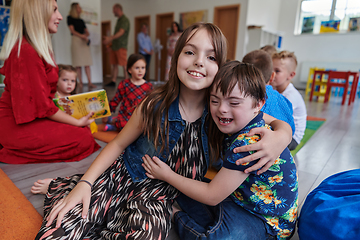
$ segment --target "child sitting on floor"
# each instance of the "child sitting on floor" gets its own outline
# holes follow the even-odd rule
[[[120,104],[118,115],[114,117],[103,118],[103,122],[106,123],[104,131],[112,131],[121,130],[129,120],[135,108],[145,97],[152,89],[152,84],[143,79],[146,72],[146,61],[144,57],[140,54],[133,54],[129,56],[127,63],[127,71],[130,75],[130,79],[126,79],[120,82],[116,93],[112,100],[109,103],[111,113],[115,112],[116,108]]]
[[[255,143],[259,140],[259,136],[255,135],[250,137],[246,135],[250,130],[256,127],[266,127],[263,118],[263,114],[260,110],[264,104],[266,95],[265,83],[259,70],[252,65],[234,61],[225,64],[218,72],[210,89],[210,110],[212,118],[209,128],[209,139],[210,147],[215,150],[215,156],[222,157],[224,163],[221,169],[210,183],[206,183],[183,177],[171,170],[167,164],[156,157],[151,158],[147,155],[143,157],[145,169],[149,178],[164,180],[191,198],[210,206],[202,205],[186,213],[174,208],[174,218],[183,225],[175,226],[182,229],[180,239],[222,239],[226,237],[234,236],[238,239],[288,239],[292,236],[297,218],[298,200],[298,183],[295,163],[288,149],[284,150],[271,168],[258,176],[255,172],[248,174],[243,171],[255,162],[239,165],[235,163],[236,159],[252,154],[252,152],[240,153],[234,153],[234,148]],[[209,213],[203,217],[204,213]]]
[[[55,98],[66,97],[76,93],[77,81],[77,75],[76,68],[70,65],[66,65],[60,64],[58,65],[59,71],[58,77],[57,90],[55,96]]]
[[[59,76],[57,86],[57,91],[55,94],[55,98],[67,97],[76,93],[77,81],[77,73],[76,68],[70,65],[66,65],[60,64],[58,65],[59,71]],[[96,121],[94,121],[90,123],[89,127],[91,131],[91,133],[94,133],[98,131],[98,127],[95,122]]]
[[[297,61],[296,57],[293,52],[285,51],[281,51],[283,52],[273,54],[272,57],[273,63],[273,67],[276,74],[274,81],[271,84],[277,91],[285,97],[292,103],[293,111],[293,115],[295,126],[295,132],[292,140],[288,147],[290,150],[294,150],[303,138],[305,132],[306,124],[306,120],[307,116],[305,103],[301,95],[291,82],[296,74]]]

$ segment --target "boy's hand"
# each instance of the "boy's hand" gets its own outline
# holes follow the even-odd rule
[[[266,128],[254,128],[248,132],[247,136],[252,136],[256,134],[260,135],[261,140],[256,143],[245,146],[239,147],[234,149],[234,153],[252,151],[257,151],[252,154],[236,161],[237,165],[259,159],[257,163],[250,167],[245,170],[245,173],[249,173],[258,170],[256,174],[261,174],[269,169],[273,165],[275,161],[280,155],[287,145],[287,138],[282,138],[281,134]]]
[[[172,171],[169,166],[158,158],[154,156],[155,157],[151,158],[147,155],[146,155],[142,158],[144,163],[142,165],[147,172],[146,174],[149,178],[153,179],[157,179],[161,180],[166,181],[166,180],[168,173],[172,172]]]

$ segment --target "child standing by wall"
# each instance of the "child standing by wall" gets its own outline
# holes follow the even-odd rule
[[[292,142],[288,146],[290,150],[294,150],[300,142],[304,135],[306,126],[306,118],[307,116],[305,103],[301,95],[291,82],[291,81],[296,74],[297,61],[296,57],[293,52],[286,51],[282,51],[282,52],[274,54],[272,56],[274,70],[276,74],[274,81],[271,84],[275,89],[285,97],[292,103],[293,111],[293,115],[295,126],[295,132],[293,136]]]
[[[215,25],[208,23],[199,23],[191,26],[182,34],[175,50],[169,80],[166,84],[154,90],[135,110],[129,121],[113,141],[104,148],[84,175],[76,175],[66,178],[39,180],[32,188],[32,192],[46,194],[43,224],[36,239],[45,239],[59,237],[71,238],[76,235],[80,238],[103,238],[156,239],[165,239],[169,233],[173,199],[177,197],[178,191],[167,183],[147,178],[145,170],[142,166],[142,157],[146,154],[159,157],[178,173],[186,177],[200,180],[206,172],[209,161],[209,152],[205,121],[207,114],[205,96],[207,89],[211,84],[218,69],[226,60],[226,41],[220,30]],[[259,144],[252,145],[249,150],[258,150],[255,154],[266,162],[280,153],[290,140],[290,128],[279,120],[272,123],[279,126],[278,131],[258,129],[255,133],[261,134],[265,149]],[[242,161],[250,161],[248,157]],[[259,169],[258,164],[254,169]]]
[[[270,54],[262,50],[255,50],[250,52],[243,57],[243,62],[252,64],[259,69],[263,76],[266,84],[266,92],[267,98],[265,103],[261,110],[263,112],[277,119],[287,122],[291,126],[293,134],[295,133],[295,127],[293,115],[293,111],[291,102],[277,91],[270,85],[273,81],[275,77],[275,73],[273,69],[273,65],[272,60]],[[270,44],[266,46],[271,46]]]
[[[115,112],[118,105],[120,104],[118,115],[114,117],[103,118],[103,122],[107,123],[103,131],[112,131],[121,130],[129,120],[135,108],[145,97],[151,91],[153,87],[151,83],[144,80],[144,78],[146,71],[146,61],[144,57],[140,54],[133,54],[129,56],[127,63],[127,70],[130,76],[130,79],[126,79],[120,82],[116,93],[112,100],[109,103],[111,113]]]
[[[232,61],[221,67],[210,89],[210,110],[212,118],[210,125],[209,143],[214,149],[218,150],[216,156],[220,156],[224,161],[223,167],[210,183],[202,182],[186,178],[174,172],[164,163],[157,158],[145,156],[143,165],[147,171],[150,178],[164,180],[188,196],[209,206],[204,205],[200,208],[193,208],[189,214],[180,211],[174,212],[174,220],[181,239],[235,239],[239,240],[258,239],[289,239],[294,229],[297,216],[298,199],[296,165],[288,149],[284,150],[271,168],[258,176],[255,172],[248,174],[243,172],[249,165],[236,165],[236,160],[252,153],[250,152],[234,154],[233,150],[237,147],[251,144],[259,140],[259,136],[245,136],[253,127],[265,127],[263,114],[260,110],[266,100],[265,84],[259,71],[253,66],[236,61]],[[214,213],[214,217],[208,225],[210,217],[202,218],[203,213]],[[220,139],[225,139],[222,146]]]

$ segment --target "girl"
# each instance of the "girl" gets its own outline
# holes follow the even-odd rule
[[[57,87],[57,91],[55,95],[55,98],[66,97],[76,93],[76,89],[77,81],[76,82],[77,76],[77,72],[75,68],[73,66],[69,65],[64,65],[60,64],[59,66],[58,64],[59,70],[59,77]],[[98,131],[98,127],[95,122],[94,120],[89,126],[90,129],[92,134]]]
[[[157,156],[179,173],[187,177],[200,180],[207,171],[209,156],[205,126],[205,119],[207,114],[205,98],[206,89],[210,86],[219,67],[226,61],[226,41],[220,30],[211,23],[199,23],[191,26],[181,36],[176,47],[170,73],[170,80],[164,85],[154,90],[135,110],[129,121],[115,139],[108,144],[98,156],[84,175],[77,175],[67,178],[49,179],[37,181],[32,189],[33,193],[46,193],[43,224],[36,239],[45,239],[61,236],[81,238],[105,238],[154,239],[166,239],[170,228],[170,215],[172,211],[172,204],[178,193],[176,189],[164,182],[147,178],[145,169],[141,165],[143,155]],[[254,154],[257,158],[264,157],[266,161],[278,154],[286,147],[291,137],[291,131],[287,124],[281,123],[282,129],[276,132],[266,131],[257,131],[265,138],[261,141],[266,148],[255,144],[248,149],[260,151]]]
[[[36,163],[68,161],[78,161],[88,156],[100,147],[95,141],[88,128],[82,128],[94,121],[89,119],[91,114],[80,119],[76,119],[59,110],[53,102],[58,80],[58,68],[54,60],[50,34],[56,33],[62,17],[58,10],[56,0],[13,0],[11,4],[11,12],[9,29],[6,35],[0,55],[0,59],[5,60],[3,68],[1,68],[0,73],[5,75],[5,90],[0,99],[0,161],[13,164]]]
[[[139,54],[133,54],[128,57],[127,63],[127,70],[130,76],[130,79],[126,79],[120,82],[116,93],[112,100],[109,102],[111,112],[115,112],[116,109],[120,102],[119,112],[117,117],[104,118],[102,122],[107,123],[103,131],[108,131],[121,130],[129,120],[135,108],[145,97],[152,89],[152,84],[143,79],[146,72],[146,61],[143,55]]]
[[[69,65],[64,65],[60,64],[58,65],[59,69],[59,76],[57,86],[57,91],[55,95],[56,99],[57,98],[69,96],[73,94],[75,94],[77,80],[77,74],[76,70],[73,66]]]
[[[156,157],[151,158],[145,156],[143,165],[147,171],[150,178],[164,180],[188,196],[198,201],[213,206],[219,204],[215,207],[199,206],[199,204],[192,205],[190,210],[186,205],[189,214],[177,211],[174,215],[175,223],[182,239],[235,239],[239,240],[258,239],[286,239],[291,237],[297,217],[298,196],[297,187],[297,177],[295,163],[287,147],[270,170],[260,175],[254,173],[248,174],[243,172],[248,166],[234,164],[237,159],[252,153],[250,152],[238,154],[232,153],[235,147],[251,144],[260,138],[256,135],[249,137],[244,136],[253,128],[265,126],[261,109],[265,102],[265,83],[260,72],[255,66],[233,61],[224,65],[219,71],[211,87],[210,100],[210,110],[212,118],[210,125],[209,144],[215,149],[220,151],[215,155],[223,158],[224,162],[222,168],[210,183],[201,182],[186,178],[176,173]],[[213,218],[200,216],[205,212],[214,213]],[[223,145],[225,152],[220,155]],[[219,140],[225,138],[223,144]]]

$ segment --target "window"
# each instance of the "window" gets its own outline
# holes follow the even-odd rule
[[[302,0],[300,10],[300,16],[298,28],[295,30],[295,34],[300,34],[311,33],[316,34],[328,32],[337,32],[360,31],[360,0]]]

